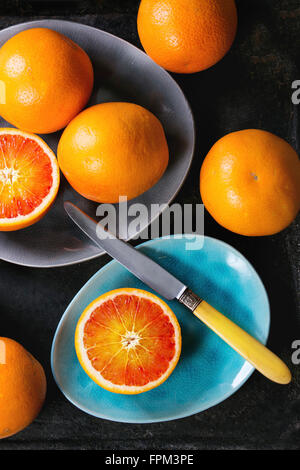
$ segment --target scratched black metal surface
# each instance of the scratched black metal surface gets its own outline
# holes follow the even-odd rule
[[[300,338],[299,257],[300,249],[299,218],[286,230],[275,236],[263,238],[248,238],[235,235],[217,225],[206,212],[205,219],[205,233],[228,242],[242,252],[253,264],[261,276],[269,294],[272,311],[272,321],[269,345],[287,361],[294,374],[294,382],[285,388],[267,381],[257,373],[234,395],[219,405],[198,415],[177,421],[147,425],[129,425],[99,420],[83,413],[70,404],[58,390],[51,376],[49,358],[52,338],[61,315],[78,290],[109,258],[105,257],[85,264],[52,270],[31,269],[0,262],[0,335],[16,338],[44,364],[48,378],[48,392],[46,404],[38,419],[27,429],[15,436],[0,442],[0,449],[168,449],[300,449],[300,366],[291,365],[291,342]],[[256,127],[271,131],[286,139],[300,152],[299,135],[298,108],[291,103],[291,82],[300,78],[300,6],[298,0],[239,0],[239,30],[234,46],[223,61],[208,71],[190,76],[174,76],[192,105],[197,127],[197,146],[193,165],[187,180],[175,201],[182,203],[199,202],[198,178],[202,160],[212,144],[225,133],[243,128]],[[101,28],[140,46],[136,29],[137,0],[67,1],[1,0],[0,28],[29,20],[49,17],[69,19]]]

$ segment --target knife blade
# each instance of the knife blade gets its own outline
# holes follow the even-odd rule
[[[64,205],[66,212],[73,221],[95,244],[102,248],[111,256],[117,260],[133,274],[143,282],[168,300],[179,298],[186,289],[188,287],[180,281],[166,270],[142,253],[134,248],[129,244],[119,239],[110,232],[104,229],[104,227],[86,214],[71,202],[66,201]]]
[[[266,377],[275,382],[282,384],[288,384],[291,380],[291,373],[283,361],[261,343],[193,292],[187,286],[166,270],[141,252],[125,242],[119,239],[109,232],[100,224],[86,214],[71,202],[66,201],[64,205],[66,212],[76,225],[97,245],[103,249],[143,282],[168,300],[176,299],[191,311],[198,318],[203,322]]]

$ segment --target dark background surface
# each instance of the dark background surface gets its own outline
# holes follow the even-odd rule
[[[48,380],[48,392],[45,406],[41,414],[31,426],[17,435],[0,442],[0,449],[103,449],[107,450],[134,449],[194,450],[199,449],[300,449],[300,366],[291,364],[292,342],[300,338],[299,281],[299,255],[300,251],[299,218],[287,229],[274,237],[249,238],[236,235],[222,228],[206,213],[205,218],[205,234],[224,240],[242,252],[256,268],[267,288],[271,305],[271,330],[268,345],[284,359],[291,368],[294,378],[291,384],[283,387],[270,382],[256,372],[238,392],[219,405],[195,416],[171,422],[142,425],[122,424],[96,419],[78,410],[66,400],[56,386],[51,374],[49,357],[52,339],[58,322],[66,307],[83,284],[102,266],[110,260],[108,256],[84,264],[49,270],[24,268],[0,261],[0,335],[11,337],[22,343],[45,367]],[[269,130],[288,140],[300,152],[298,115],[299,109],[291,103],[291,83],[300,78],[300,0],[238,0],[239,26],[236,40],[229,54],[219,64],[207,71],[189,76],[173,75],[190,102],[196,122],[197,144],[193,164],[187,180],[175,200],[181,203],[200,202],[198,184],[200,167],[204,157],[213,143],[227,132],[251,127]],[[43,1],[1,0],[0,5],[0,28],[26,21],[50,17],[68,19],[94,26],[114,34],[140,47],[136,26],[137,0]]]

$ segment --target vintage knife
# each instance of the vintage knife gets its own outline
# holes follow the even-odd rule
[[[169,300],[176,299],[191,311],[203,322],[266,377],[275,382],[282,384],[288,384],[291,380],[291,374],[284,362],[261,343],[194,293],[183,283],[151,259],[127,243],[117,238],[110,233],[110,238],[107,237],[107,231],[98,223],[70,202],[65,202],[64,206],[67,213],[74,222],[91,240],[119,262],[138,278],[159,294]]]

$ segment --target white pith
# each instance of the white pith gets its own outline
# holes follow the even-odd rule
[[[14,183],[19,177],[19,171],[12,168],[7,168],[7,167],[0,170],[0,180],[5,184],[14,184]]]
[[[136,347],[139,344],[142,337],[139,334],[139,332],[132,330],[134,331],[128,331],[128,329],[124,335],[122,335],[121,345],[122,343],[123,348],[129,350]]]
[[[0,225],[6,226],[13,225],[17,222],[25,222],[39,216],[52,202],[58,190],[60,178],[59,175],[59,169],[56,157],[52,151],[45,142],[36,135],[28,133],[12,128],[2,128],[0,131],[0,135],[18,135],[35,141],[39,145],[49,158],[52,164],[52,175],[53,183],[48,194],[43,200],[33,211],[26,215],[19,215],[13,218],[0,218]],[[18,171],[14,170],[11,168],[5,168],[0,171],[0,180],[6,183],[8,179],[10,179],[9,183],[12,184],[18,177]]]
[[[176,319],[170,313],[169,307],[162,301],[158,298],[153,296],[145,291],[127,288],[129,289],[119,289],[107,296],[104,295],[101,299],[96,299],[85,311],[78,324],[76,331],[76,343],[80,351],[79,356],[79,360],[87,373],[94,381],[104,388],[117,393],[117,392],[132,394],[143,392],[154,388],[160,384],[168,377],[178,361],[181,350],[181,343],[180,328]],[[91,362],[83,345],[84,328],[92,312],[103,303],[110,299],[112,300],[117,296],[121,295],[124,294],[147,298],[153,302],[156,302],[163,310],[174,327],[176,350],[173,358],[164,374],[157,379],[143,386],[138,386],[118,385],[105,379],[100,372],[93,367]],[[138,331],[127,331],[122,337],[121,343],[125,349],[129,350],[139,344],[140,336]]]

